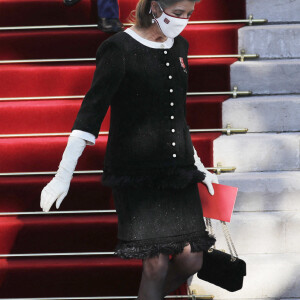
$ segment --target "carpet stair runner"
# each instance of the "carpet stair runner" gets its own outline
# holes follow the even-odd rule
[[[95,68],[95,61],[73,62],[1,63],[0,72],[0,174],[0,218],[0,298],[29,297],[80,297],[137,295],[142,268],[141,260],[126,260],[110,255],[25,256],[5,257],[6,254],[101,252],[112,252],[117,241],[117,217],[115,213],[92,213],[87,211],[115,209],[110,188],[101,185],[101,174],[76,174],[72,180],[69,192],[58,211],[53,204],[49,214],[41,212],[40,205],[40,191],[55,175],[2,175],[13,172],[56,172],[67,142],[68,136],[84,96],[89,89]],[[40,29],[10,30],[0,27],[0,60],[79,58],[95,58],[96,51],[101,42],[110,36],[95,28],[97,21],[96,0],[83,0],[73,7],[65,7],[61,0],[0,0],[0,26],[92,25],[88,28]],[[246,24],[242,23],[188,25],[181,34],[190,42],[189,55],[237,54],[237,31]],[[230,92],[230,66],[237,58],[189,58],[189,92]],[[222,128],[222,103],[230,97],[223,94],[187,96],[187,122],[191,129]],[[190,20],[226,20],[245,19],[245,2],[238,0],[204,0],[195,6],[196,10]],[[94,147],[87,147],[79,160],[75,171],[86,170],[102,170],[107,140],[107,135],[100,134]],[[205,167],[213,167],[213,142],[222,132],[192,132],[192,140]],[[123,23],[128,23],[127,17],[138,1],[120,0],[120,18]],[[68,133],[64,136],[9,137],[4,135],[28,133]],[[109,131],[110,107],[101,126],[100,131]],[[187,283],[185,283],[170,295],[187,295]],[[34,99],[12,100],[16,97],[52,97],[60,99]],[[67,212],[86,211],[86,213],[67,214]],[[80,96],[75,99],[68,99],[69,96]]]

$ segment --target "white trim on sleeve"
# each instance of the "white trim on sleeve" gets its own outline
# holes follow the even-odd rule
[[[81,138],[85,140],[86,140],[87,144],[87,145],[91,145],[91,146],[95,145],[95,136],[92,134],[88,132],[80,130],[75,129],[71,132],[70,136],[76,136]]]

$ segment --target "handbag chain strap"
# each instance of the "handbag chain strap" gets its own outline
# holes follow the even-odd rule
[[[233,242],[227,226],[227,223],[224,221],[218,220],[221,222],[223,231],[226,239],[226,242],[228,246],[231,256],[231,261],[235,261],[238,256],[238,255]],[[214,237],[215,237],[215,234],[213,232],[213,228],[211,223],[211,219],[205,217],[207,227],[210,233],[208,234],[210,235]],[[215,243],[213,246],[214,249],[216,249]],[[236,257],[234,257],[233,252],[234,250],[234,252]],[[233,251],[232,250],[233,248]]]
[[[227,244],[231,254],[232,258],[233,261],[233,256],[232,249],[234,250],[236,258],[237,256],[238,258],[238,255],[236,251],[235,247],[232,240],[228,229],[227,224],[225,221],[222,221],[220,220],[226,240]],[[229,242],[230,244],[231,242],[231,248],[230,246]]]

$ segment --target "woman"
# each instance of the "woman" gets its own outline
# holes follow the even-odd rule
[[[201,162],[192,143],[185,115],[186,96],[188,80],[188,42],[180,35],[193,11],[196,0],[161,0],[157,1],[141,0],[137,4],[135,25],[106,39],[99,47],[96,54],[96,68],[91,87],[84,97],[56,175],[41,192],[41,208],[47,212],[55,201],[58,209],[67,193],[77,161],[86,145],[94,145],[107,110],[111,106],[110,128],[104,161],[102,184],[112,187],[114,201],[118,217],[118,243],[115,250],[118,256],[125,259],[140,258],[143,262],[143,271],[137,299],[159,299],[173,291],[201,268],[203,251],[207,251],[216,241],[215,237],[208,234],[203,218],[201,203],[198,192],[197,181],[206,184],[210,193],[214,194],[212,182],[218,183],[217,176],[207,171]]]

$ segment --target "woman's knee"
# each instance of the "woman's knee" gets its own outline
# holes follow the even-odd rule
[[[169,256],[168,255],[160,254],[160,255],[143,260],[143,271],[147,277],[156,280],[163,279],[166,277],[168,269]]]
[[[181,270],[181,272],[186,272],[187,275],[191,275],[194,274],[202,268],[203,262],[203,251],[195,252],[191,252],[191,247],[189,243],[184,249],[183,252],[178,255],[175,256],[174,259],[175,260],[177,265]]]
[[[203,264],[203,251],[199,251],[201,252],[192,252],[191,255],[193,255],[193,259],[194,261],[193,263],[194,267],[193,274],[197,272],[202,268]]]

